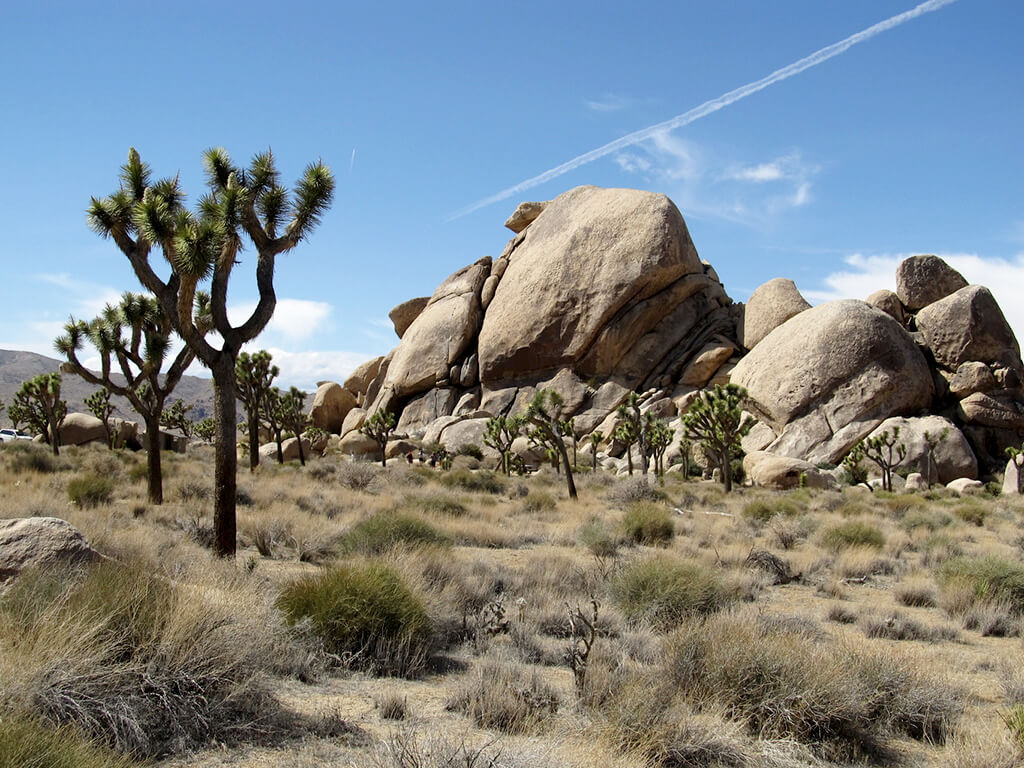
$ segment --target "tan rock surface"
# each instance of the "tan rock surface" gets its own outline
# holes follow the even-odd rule
[[[949,371],[955,371],[965,362],[1001,363],[1017,370],[1021,369],[1020,350],[1016,339],[1000,308],[989,290],[983,286],[970,285],[928,305],[917,314],[916,321],[918,328],[939,364]]]
[[[51,567],[60,564],[72,564],[97,560],[100,556],[88,543],[82,534],[71,524],[61,519],[52,517],[25,517],[27,518],[0,519],[0,585],[13,578],[28,567]]]
[[[392,322],[397,336],[401,339],[410,326],[422,312],[430,300],[430,297],[418,297],[403,302],[392,309],[389,313],[389,317]]]
[[[775,278],[755,289],[745,307],[741,343],[747,350],[752,349],[772,331],[796,315],[810,308],[810,304],[802,296],[792,280],[783,278]]]
[[[315,394],[309,415],[313,425],[330,433],[339,434],[343,426],[345,417],[357,404],[355,394],[335,382],[324,382],[319,385]]]
[[[906,259],[898,265],[896,276],[897,288],[896,292],[902,304],[911,312],[915,312],[967,286],[967,282],[962,275],[937,256],[931,255],[918,255]]]

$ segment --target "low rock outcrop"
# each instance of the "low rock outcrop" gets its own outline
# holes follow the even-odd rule
[[[72,565],[97,560],[100,556],[76,528],[62,519],[50,517],[28,517],[0,520],[0,585],[16,577],[22,570],[32,567],[51,567],[64,564]]]

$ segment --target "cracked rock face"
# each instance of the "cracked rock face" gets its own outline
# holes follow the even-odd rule
[[[800,313],[770,333],[734,368],[731,381],[749,390],[748,408],[779,436],[767,449],[773,453],[819,462],[835,463],[860,439],[891,415],[912,415],[930,406],[934,393],[931,373],[926,359],[909,334],[891,316],[861,301],[847,300],[827,303]]]

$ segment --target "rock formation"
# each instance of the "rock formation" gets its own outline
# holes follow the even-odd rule
[[[743,443],[746,452],[764,451],[749,462],[751,474],[772,487],[791,484],[802,476],[826,487],[817,466],[838,464],[853,445],[869,435],[899,426],[908,449],[906,467],[920,472],[925,482],[977,477],[1002,465],[1004,447],[1020,444],[1024,429],[1023,367],[1017,340],[988,289],[972,285],[936,256],[914,256],[899,265],[896,291],[877,291],[865,301],[843,300],[810,307],[791,280],[777,278],[756,289],[746,307],[732,303],[711,265],[700,260],[680,212],[666,196],[634,190],[577,187],[545,203],[522,203],[505,224],[515,233],[498,259],[485,257],[449,276],[428,299],[412,299],[391,311],[400,343],[387,355],[362,365],[343,385],[351,394],[344,416],[331,415],[329,430],[342,435],[341,450],[356,456],[373,450],[356,430],[363,419],[383,408],[399,416],[395,439],[479,445],[488,418],[521,412],[538,389],[555,389],[564,399],[562,418],[573,417],[579,445],[596,428],[609,436],[616,423],[615,410],[632,390],[641,394],[641,407],[678,426],[678,417],[702,388],[732,381],[748,389],[747,408],[760,422]],[[599,462],[613,466],[624,449],[607,439],[600,445]]]
[[[88,543],[82,534],[67,521],[51,517],[30,517],[0,520],[0,585],[18,575],[22,570],[32,567],[51,567],[63,564],[71,565],[95,560],[101,557]]]

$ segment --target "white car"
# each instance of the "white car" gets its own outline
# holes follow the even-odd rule
[[[4,428],[0,430],[0,442],[5,442],[17,440],[32,440],[32,437],[14,429]]]

